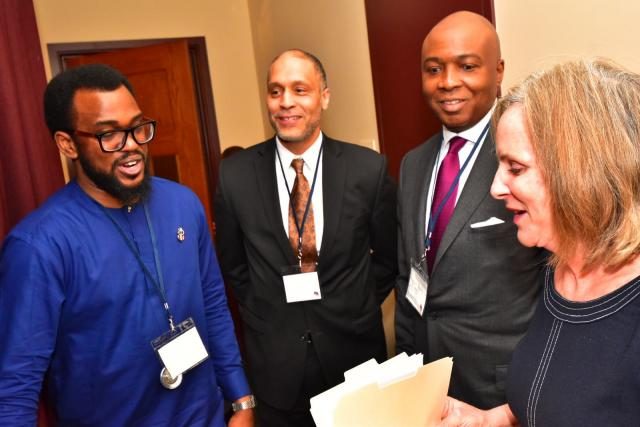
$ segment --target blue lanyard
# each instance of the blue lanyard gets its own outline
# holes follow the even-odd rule
[[[158,277],[157,281],[143,261],[141,255],[123,229],[113,216],[104,206],[100,205],[106,215],[111,221],[125,241],[127,245],[136,258],[143,271],[147,277],[154,285],[161,299],[166,312],[171,330],[174,331],[175,329],[173,318],[166,296],[164,288],[163,278],[158,251],[156,239],[149,213],[147,205],[143,203],[143,208],[151,239],[153,250],[155,265]]]
[[[291,192],[287,180],[277,145],[276,146],[276,153],[282,173],[289,198],[289,203],[292,210],[295,224],[298,234],[298,252],[297,254],[300,265],[302,261],[302,236],[312,199],[317,177],[321,155],[323,150],[324,142],[322,142],[317,159],[310,192],[303,216],[301,224],[299,224],[291,196]]]
[[[434,215],[430,215],[428,225],[428,229],[425,238],[425,257],[427,252],[430,248],[432,234],[438,219],[448,200],[456,188],[462,174],[468,165],[478,147],[487,133],[490,126],[490,121],[485,127],[477,140],[474,144],[471,152],[467,157],[463,165],[458,172],[444,198],[437,208]],[[434,196],[435,194],[435,185],[434,187]],[[437,178],[437,172],[436,174],[436,180]]]

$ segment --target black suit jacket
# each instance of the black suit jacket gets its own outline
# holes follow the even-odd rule
[[[324,228],[318,263],[318,271],[322,300],[293,303],[286,303],[281,271],[283,267],[295,265],[297,261],[286,234],[281,215],[276,178],[274,138],[233,155],[221,163],[215,208],[216,212],[217,244],[222,270],[238,301],[243,321],[249,376],[256,395],[274,407],[288,409],[294,404],[301,386],[307,348],[304,335],[310,333],[327,381],[332,386],[344,380],[343,371],[373,357],[384,360],[386,352],[381,316],[380,304],[393,287],[397,271],[396,246],[395,186],[387,176],[385,158],[369,149],[333,140],[324,136],[323,165],[323,194]]]
[[[424,252],[426,198],[442,135],[437,134],[405,156],[401,166],[398,200],[399,238],[399,275],[397,283],[396,330],[397,350],[412,353],[423,352],[426,363],[449,355],[454,358],[450,395],[483,408],[493,407],[505,402],[504,385],[506,372],[514,347],[524,334],[535,307],[540,286],[536,280],[546,255],[542,249],[522,247],[517,240],[513,215],[505,209],[504,202],[493,199],[489,192],[497,167],[493,138],[490,133],[480,150],[439,246],[429,284],[426,308],[422,317],[405,298],[411,258],[419,259]],[[492,217],[502,219],[504,223],[484,228],[470,228],[471,224],[486,220]]]

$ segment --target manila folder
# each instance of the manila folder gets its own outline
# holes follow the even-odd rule
[[[334,427],[429,427],[437,425],[440,421],[443,407],[447,395],[453,362],[452,358],[446,357],[430,363],[421,367],[416,375],[380,388],[376,383],[368,385],[344,396],[336,407],[334,422]]]

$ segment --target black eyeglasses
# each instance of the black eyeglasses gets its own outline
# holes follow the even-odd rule
[[[129,133],[138,145],[143,145],[151,142],[155,135],[156,120],[149,120],[145,122],[128,128],[119,129],[97,133],[86,132],[79,130],[70,130],[69,132],[80,136],[93,137],[97,139],[103,152],[116,152],[121,150],[125,146]]]

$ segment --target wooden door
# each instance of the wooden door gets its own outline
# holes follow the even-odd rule
[[[182,40],[143,47],[132,48],[100,53],[64,57],[65,69],[88,63],[103,63],[113,66],[125,74],[134,87],[138,104],[145,115],[157,120],[157,130],[155,139],[149,146],[152,173],[181,183],[189,187],[197,194],[204,206],[210,225],[212,225],[212,199],[206,165],[194,82],[187,41]]]

